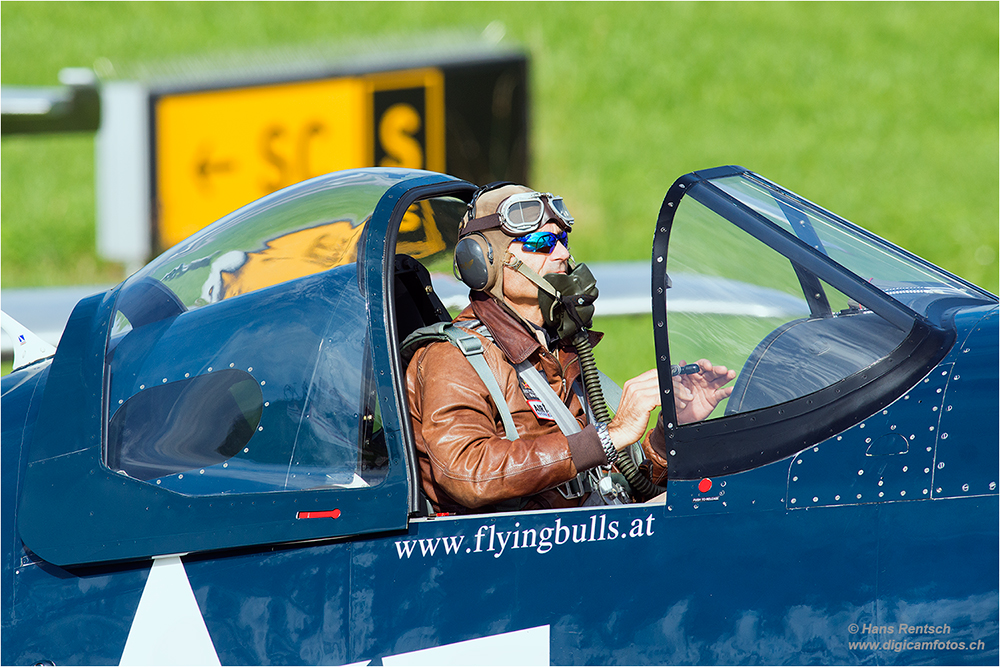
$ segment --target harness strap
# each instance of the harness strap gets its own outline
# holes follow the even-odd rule
[[[465,331],[459,327],[446,327],[444,331],[458,349],[462,351],[465,356],[486,386],[504,424],[506,438],[511,441],[518,440],[519,436],[504,395],[495,376],[485,360],[482,343],[478,337]]]
[[[534,366],[527,359],[515,365],[518,375],[535,394],[555,420],[564,435],[571,435],[581,430],[579,424],[568,408]]]
[[[526,360],[514,365],[519,376],[543,404],[546,410],[553,416],[564,435],[568,436],[581,431],[579,424],[569,409],[533,365]],[[589,471],[582,471],[574,478],[554,488],[566,499],[579,498],[595,490],[595,483]],[[581,402],[587,411],[589,420],[593,421],[586,399],[581,397]]]
[[[407,363],[415,350],[431,341],[450,340],[465,356],[487,388],[505,427],[505,437],[512,442],[519,438],[508,404],[496,378],[485,359],[481,340],[464,328],[448,322],[442,322],[419,329],[406,338],[402,346],[404,359]],[[566,405],[551,387],[548,382],[530,362],[526,360],[514,365],[520,379],[529,387],[548,412],[552,415],[563,434],[568,436],[582,431],[579,424]],[[596,483],[590,471],[584,471],[569,481],[555,487],[566,499],[579,498],[596,490]],[[617,409],[622,392],[621,388],[604,373],[599,372],[602,389],[606,400],[613,409]],[[594,417],[580,383],[574,382],[573,389],[587,413],[589,422],[594,422]],[[492,338],[485,326],[476,320],[463,323],[488,339]]]
[[[604,373],[598,370],[602,393],[607,404],[611,407],[614,412],[617,412],[621,399],[623,391],[620,386]]]

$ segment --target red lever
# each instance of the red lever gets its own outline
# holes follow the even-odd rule
[[[340,517],[341,513],[342,512],[338,509],[327,511],[301,511],[297,513],[296,518],[301,519],[328,518],[336,519]]]

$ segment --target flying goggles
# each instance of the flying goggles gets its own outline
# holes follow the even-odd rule
[[[544,214],[547,208],[564,229],[571,229],[574,219],[566,207],[562,198],[548,193],[529,192],[531,193],[517,193],[507,198],[500,206],[497,213],[500,217],[501,229],[510,234],[522,235],[537,230],[549,217]]]
[[[462,231],[463,235],[473,232],[498,227],[509,236],[518,237],[535,231],[549,220],[555,220],[565,230],[571,229],[575,220],[566,207],[562,198],[549,193],[524,192],[511,195],[500,204],[496,213],[478,218],[473,217]],[[474,216],[476,202],[481,194],[509,183],[499,183],[486,186],[478,191],[468,206]]]

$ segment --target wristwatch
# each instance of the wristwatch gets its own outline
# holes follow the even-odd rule
[[[614,445],[608,429],[607,423],[601,422],[596,422],[595,427],[607,459],[609,465],[613,465],[617,460],[618,453]]]

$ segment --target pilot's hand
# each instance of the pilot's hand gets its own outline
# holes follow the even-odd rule
[[[617,413],[608,426],[608,432],[616,449],[620,451],[643,438],[652,411],[660,406],[658,377],[656,369],[652,369],[625,382],[621,399]]]
[[[714,366],[707,359],[701,359],[696,363],[701,369],[700,373],[679,375],[672,378],[677,418],[680,425],[706,419],[720,402],[731,395],[733,388],[724,386],[735,378],[736,373],[723,366]],[[680,365],[685,365],[685,361],[681,360]]]

